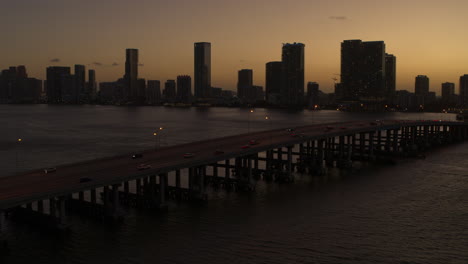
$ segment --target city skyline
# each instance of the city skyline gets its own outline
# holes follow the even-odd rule
[[[468,70],[468,54],[464,50],[463,44],[468,42],[468,37],[462,34],[464,22],[463,7],[468,7],[468,3],[454,0],[443,3],[436,1],[416,1],[409,3],[398,1],[376,5],[374,1],[355,1],[352,5],[343,1],[297,1],[288,5],[281,1],[253,1],[249,8],[243,7],[236,2],[199,1],[197,6],[191,2],[137,1],[129,8],[124,1],[112,1],[112,5],[106,5],[107,0],[93,5],[92,11],[86,13],[86,1],[74,4],[48,0],[37,3],[25,0],[6,4],[8,13],[3,12],[0,19],[4,33],[14,34],[15,38],[7,38],[0,46],[5,51],[0,68],[16,65],[26,65],[30,76],[45,79],[46,66],[70,66],[79,64],[94,68],[99,82],[113,81],[124,75],[124,59],[120,50],[133,47],[140,51],[140,76],[147,79],[168,80],[182,74],[193,75],[193,43],[203,41],[212,43],[212,86],[236,91],[237,73],[241,68],[253,69],[255,83],[265,87],[265,63],[278,60],[282,57],[278,51],[283,43],[300,42],[306,44],[305,63],[305,82],[317,81],[324,92],[333,92],[333,77],[340,72],[340,42],[347,39],[380,40],[385,41],[389,51],[398,58],[396,89],[413,91],[415,75],[428,75],[431,79],[430,90],[440,95],[440,83],[451,82],[458,83],[458,78]],[[169,24],[163,20],[175,9],[179,21]],[[294,20],[282,13],[287,6],[289,13],[294,14]],[[6,26],[14,18],[16,22],[14,30]],[[150,22],[151,9],[159,15]],[[201,11],[214,13],[206,19]],[[75,21],[80,17],[87,18],[80,23]],[[135,21],[130,18],[137,14],[140,18]],[[190,19],[201,23],[189,24]],[[383,22],[376,26],[376,19]],[[286,19],[277,19],[278,15]],[[34,41],[35,47],[29,46]]]

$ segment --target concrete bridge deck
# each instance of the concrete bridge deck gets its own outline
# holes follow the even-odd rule
[[[43,170],[32,171],[24,174],[4,177],[0,178],[0,211],[40,200],[44,200],[55,197],[63,196],[78,192],[116,184],[145,177],[151,175],[156,175],[180,169],[212,164],[217,162],[258,153],[278,148],[285,147],[309,141],[362,133],[369,133],[381,130],[399,129],[406,127],[424,126],[453,127],[465,126],[464,123],[445,121],[412,121],[387,120],[376,123],[365,121],[311,125],[296,127],[294,133],[302,136],[294,137],[284,129],[259,132],[227,137],[144,151],[142,158],[132,159],[130,154],[66,165],[58,166],[56,172],[46,174]],[[137,166],[142,163],[149,164],[153,168],[145,170],[138,170]],[[245,149],[240,147],[248,144],[251,139],[257,140],[258,144]],[[184,153],[189,152],[195,155],[190,158],[184,158]],[[92,180],[88,182],[80,183],[80,179],[86,177]],[[217,150],[223,150],[221,154],[214,153]]]

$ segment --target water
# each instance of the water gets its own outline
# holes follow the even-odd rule
[[[70,234],[56,234],[26,225],[10,222],[4,235],[10,242],[11,256],[0,258],[0,263],[294,263],[468,263],[468,143],[440,148],[427,154],[427,159],[411,159],[400,161],[396,166],[368,166],[356,171],[343,174],[335,172],[325,178],[297,175],[295,184],[280,184],[259,182],[256,192],[251,194],[210,191],[209,201],[202,205],[171,203],[167,213],[131,210],[122,225],[111,226],[74,215]],[[99,106],[0,106],[0,121],[3,126],[0,138],[1,177],[17,172],[154,147],[158,143],[152,133],[161,126],[164,127],[160,145],[170,145],[222,136],[255,131],[313,123],[381,119],[435,119],[454,120],[454,116],[446,114],[404,114],[400,113],[378,114],[346,113],[335,111],[307,112],[284,112],[277,110],[256,109],[251,115],[247,109],[213,108],[207,109],[188,109],[143,107],[127,108]],[[272,117],[271,123],[263,119],[267,115]],[[16,144],[16,137],[21,137],[24,141]]]

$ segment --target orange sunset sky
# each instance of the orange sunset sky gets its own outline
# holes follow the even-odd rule
[[[193,43],[203,41],[212,42],[212,86],[236,90],[237,70],[245,68],[254,70],[254,84],[264,86],[266,62],[280,60],[282,43],[301,42],[305,44],[306,81],[317,81],[324,92],[333,92],[333,77],[340,72],[340,43],[345,39],[385,40],[387,52],[397,56],[397,90],[407,89],[414,92],[414,77],[420,74],[430,77],[430,89],[440,94],[441,82],[455,82],[457,94],[459,75],[468,74],[468,0],[295,0],[146,0],[16,0],[3,2],[0,11],[0,31],[3,35],[0,44],[0,68],[26,64],[29,76],[44,79],[47,66],[72,66],[76,64],[83,64],[96,70],[98,82],[113,81],[124,75],[125,48],[136,48],[140,50],[140,78],[162,80],[175,79],[177,75],[186,74],[193,76]]]

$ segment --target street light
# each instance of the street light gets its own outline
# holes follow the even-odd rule
[[[155,140],[156,138],[155,143],[155,149],[157,149],[159,144],[158,143],[158,139],[160,139],[156,136],[158,136],[158,133],[154,132],[153,135],[156,137]]]
[[[272,136],[273,130],[272,132],[271,118],[269,116],[265,116],[265,121],[266,119],[269,123],[270,133],[270,144],[272,144]]]
[[[15,165],[16,163],[15,170],[16,174],[18,173],[18,169],[19,157],[19,145],[22,141],[22,138],[18,138],[17,141],[18,146],[16,148],[16,160]]]
[[[250,114],[254,112],[254,110],[252,109],[249,110],[248,119],[248,134],[250,134]]]

